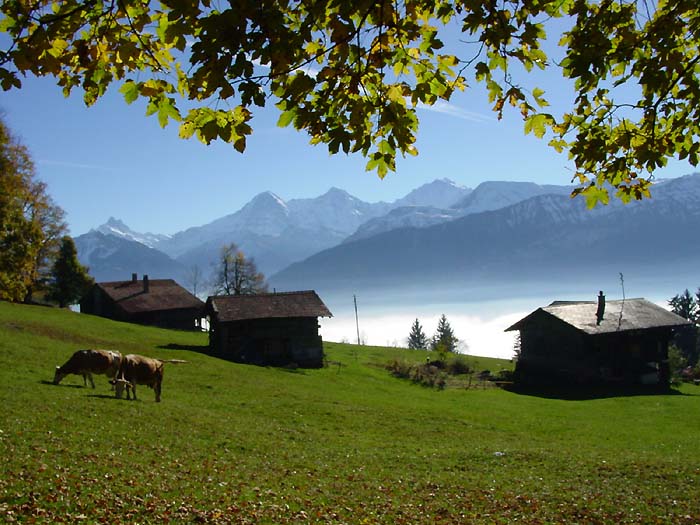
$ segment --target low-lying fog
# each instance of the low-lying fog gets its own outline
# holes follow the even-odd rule
[[[529,313],[556,300],[595,300],[599,290],[603,290],[608,300],[622,299],[623,292],[619,274],[597,280],[596,284],[576,282],[570,284],[544,283],[493,284],[479,287],[457,287],[449,289],[430,286],[396,290],[361,290],[354,294],[357,299],[360,342],[369,345],[404,347],[414,321],[417,317],[429,339],[435,332],[440,316],[445,314],[456,336],[460,341],[459,352],[474,355],[510,359],[513,355],[513,346],[517,332],[504,332],[505,329]],[[320,332],[324,340],[340,342],[357,343],[357,332],[352,293],[340,293],[318,290],[319,294],[335,317],[320,319]],[[688,288],[694,293],[700,283],[691,282],[660,274],[656,276],[624,277],[625,298],[644,298],[667,308],[668,299]]]

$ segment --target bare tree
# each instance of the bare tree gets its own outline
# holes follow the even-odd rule
[[[267,292],[268,288],[263,274],[258,271],[253,259],[245,256],[234,243],[223,246],[216,264],[213,286],[214,293],[222,295],[247,295]]]
[[[186,283],[190,288],[194,296],[198,296],[198,290],[199,286],[203,283],[203,273],[199,265],[195,264],[188,269],[185,277],[186,279]]]

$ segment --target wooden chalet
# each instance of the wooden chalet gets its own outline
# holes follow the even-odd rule
[[[307,368],[321,367],[323,363],[323,350],[322,339],[319,333],[318,317],[332,317],[331,313],[314,290],[247,295],[211,296],[207,299],[206,310],[210,325],[209,337],[211,350],[214,355],[239,362],[263,365],[282,366],[292,364]]]
[[[132,279],[128,281],[104,282],[96,283],[82,299],[79,306],[81,312],[132,323],[184,330],[201,330],[201,320],[204,316],[204,303],[172,279],[149,279],[146,274],[139,281],[136,274],[132,274]]]
[[[689,321],[641,298],[610,301],[606,302],[601,291],[597,301],[557,301],[538,309],[505,330],[520,330],[520,354],[516,366],[516,376],[521,384],[540,385],[604,384],[631,385],[652,385],[662,388],[669,387],[668,346],[675,329],[688,325]]]

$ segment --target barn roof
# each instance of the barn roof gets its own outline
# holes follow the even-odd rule
[[[505,331],[519,330],[534,322],[543,315],[549,315],[587,334],[591,335],[656,328],[678,327],[691,324],[688,320],[642,298],[606,301],[604,315],[602,321],[598,325],[596,316],[598,305],[597,301],[556,301],[545,307],[540,308],[509,327]]]
[[[182,309],[203,309],[204,303],[172,279],[153,279],[148,281],[148,291],[145,291],[144,281],[138,280],[103,282],[95,284],[100,288],[127,313],[135,313]]]
[[[212,296],[208,298],[207,304],[217,315],[219,321],[224,322],[267,318],[312,317],[332,317],[331,313],[314,290],[283,292],[249,295]]]

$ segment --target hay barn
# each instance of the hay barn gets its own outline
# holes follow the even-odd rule
[[[556,301],[545,307],[539,308],[507,329],[520,332],[520,353],[516,366],[516,376],[521,384],[542,385],[589,385],[593,384],[640,385],[669,388],[668,346],[675,330],[689,324],[689,321],[642,298],[607,301],[601,291],[597,301]]]
[[[184,330],[201,330],[201,321],[204,316],[204,303],[172,279],[149,279],[146,274],[140,281],[134,273],[130,281],[120,281],[96,283],[80,301],[80,312],[132,323]]]
[[[292,364],[308,368],[321,367],[323,363],[323,345],[318,322],[318,317],[332,317],[331,313],[314,290],[248,295],[214,296],[207,298],[206,311],[210,325],[210,349],[214,355],[239,362],[263,365],[283,366]]]

